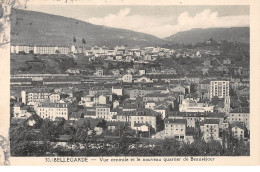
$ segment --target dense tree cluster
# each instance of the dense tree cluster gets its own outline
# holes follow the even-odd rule
[[[240,141],[234,138],[233,139],[231,128],[227,131],[223,131],[222,136],[222,144],[218,141],[212,140],[208,142],[203,141],[201,132],[198,122],[196,125],[194,132],[194,142],[191,143],[187,142],[181,142],[174,139],[162,139],[159,143],[153,144],[147,144],[137,136],[141,133],[137,133],[126,126],[119,126],[114,132],[114,137],[107,139],[102,135],[96,135],[96,131],[90,130],[90,123],[86,122],[76,127],[68,127],[64,130],[64,121],[55,122],[55,123],[48,120],[37,119],[41,125],[30,126],[25,122],[21,125],[15,128],[12,128],[10,136],[11,148],[11,152],[12,156],[249,156],[250,152],[250,145],[248,142]],[[71,138],[66,144],[66,146],[58,146],[57,139],[61,134],[65,134],[71,136]],[[97,124],[105,130],[106,125],[106,121],[102,121]],[[152,142],[153,142],[153,139],[147,139]]]

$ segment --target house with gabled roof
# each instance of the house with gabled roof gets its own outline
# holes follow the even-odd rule
[[[155,111],[161,114],[161,118],[164,119],[166,118],[168,106],[165,104],[160,104],[154,108],[154,112]]]
[[[230,124],[231,126],[232,134],[234,138],[241,139],[243,140],[245,135],[246,129],[245,124],[241,122],[238,122]]]

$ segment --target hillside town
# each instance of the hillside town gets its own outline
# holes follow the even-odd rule
[[[58,57],[63,55],[76,60],[80,55],[87,59],[89,64],[93,65],[92,69],[85,67],[67,67],[63,73],[36,73],[20,72],[11,74],[11,128],[14,130],[22,126],[28,126],[32,133],[40,133],[39,121],[47,120],[52,124],[61,124],[62,131],[55,135],[53,139],[56,144],[67,145],[77,134],[79,128],[86,124],[86,132],[88,136],[95,134],[100,139],[117,139],[122,136],[125,130],[131,130],[134,134],[134,138],[140,138],[143,145],[154,146],[161,140],[172,138],[179,142],[192,143],[199,138],[207,143],[213,140],[223,145],[228,136],[232,137],[240,142],[249,143],[250,137],[250,97],[249,66],[239,64],[231,58],[223,58],[223,52],[218,50],[192,49],[187,48],[175,49],[156,47],[130,48],[126,46],[117,46],[113,48],[95,46],[87,48],[83,45],[61,46],[47,46],[11,45],[11,55],[21,56],[30,55],[37,60],[43,60],[49,56],[54,55]],[[207,40],[204,44],[211,45],[213,40]],[[193,64],[186,64],[190,60]],[[221,45],[222,41],[215,44]]]

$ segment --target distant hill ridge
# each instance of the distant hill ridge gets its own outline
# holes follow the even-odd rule
[[[47,45],[63,45],[82,44],[83,37],[87,46],[92,46],[96,45],[101,46],[105,45],[111,48],[117,45],[127,45],[128,47],[159,46],[167,44],[178,43],[190,44],[191,43],[203,42],[211,38],[217,41],[222,40],[234,41],[235,42],[249,43],[249,27],[214,28],[204,29],[190,29],[192,30],[177,33],[169,37],[162,39],[152,35],[128,30],[102,26],[70,18],[38,12],[16,9],[12,9],[11,18],[11,43],[14,44]],[[74,43],[74,35],[76,39]]]
[[[12,9],[11,22],[11,44],[23,43],[35,45],[63,45],[82,44],[82,39],[86,40],[86,46],[100,45],[105,45],[111,47],[118,45],[137,46],[152,46],[161,45],[169,43],[169,42],[148,34],[136,32],[128,30],[101,26],[78,20],[55,15],[47,14],[39,12],[29,11],[17,9]],[[76,39],[76,42],[74,42],[74,35]]]
[[[191,43],[193,44],[199,42],[203,42],[210,39],[211,38],[217,41],[227,40],[228,41],[245,43],[249,43],[249,35],[250,31],[249,27],[232,27],[230,28],[213,28],[203,29],[199,28],[193,29],[187,31],[179,32],[169,37],[163,38],[166,40],[175,43],[182,43],[187,44]]]

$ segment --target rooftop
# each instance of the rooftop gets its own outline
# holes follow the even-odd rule
[[[231,110],[230,114],[231,113],[249,113],[250,112],[250,108],[243,107],[245,108],[238,108]]]
[[[167,123],[182,124],[186,124],[187,122],[187,120],[185,119],[166,119],[165,121],[165,125]]]
[[[237,123],[232,123],[231,126],[231,128],[237,127],[244,130],[246,129],[245,124],[241,122],[235,122]]]
[[[207,119],[202,123],[207,124],[219,124],[219,120],[215,119]]]

